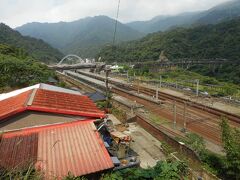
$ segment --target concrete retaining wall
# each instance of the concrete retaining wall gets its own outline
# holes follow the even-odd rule
[[[165,142],[171,146],[177,151],[183,154],[187,157],[192,161],[196,163],[201,163],[201,162],[197,154],[191,149],[185,145],[180,143],[172,137],[167,134],[164,132],[151,122],[150,122],[142,116],[138,114],[136,119],[137,123],[153,136],[159,140]]]

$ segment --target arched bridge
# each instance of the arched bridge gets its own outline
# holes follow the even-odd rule
[[[59,63],[57,64],[58,66],[62,64],[63,62],[64,61],[69,59],[69,58],[73,59],[71,58],[76,58],[79,62],[80,63],[84,63],[85,62],[82,58],[78,56],[73,54],[68,54],[70,55],[67,55],[61,59]]]
[[[84,69],[88,68],[99,69],[103,69],[105,67],[105,63],[101,62],[96,62],[93,60],[84,59],[74,54],[69,54],[64,57],[55,65],[49,65],[48,67],[55,70],[71,70]]]

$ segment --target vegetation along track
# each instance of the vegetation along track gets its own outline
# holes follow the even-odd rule
[[[221,143],[221,136],[219,125],[221,115],[215,113],[211,113],[211,111],[205,111],[206,107],[202,105],[200,109],[198,106],[193,106],[194,103],[188,102],[187,115],[186,114],[187,129],[191,131],[201,135],[205,138],[217,144]],[[144,105],[146,109],[160,116],[170,120],[174,119],[173,113],[170,109],[163,108],[157,104],[142,98],[130,94],[125,91],[136,91],[138,87],[117,81],[110,79],[109,83],[113,84],[119,88],[112,88],[111,91],[115,93]],[[183,127],[184,120],[183,115],[183,105],[186,100],[173,96],[163,93],[159,92],[159,96],[161,100],[170,101],[176,101],[177,109],[177,118],[176,116],[177,125]],[[105,78],[101,76],[89,73],[78,71],[78,73],[101,81],[105,81]],[[149,95],[154,95],[156,91],[140,86],[140,92]],[[240,121],[232,121],[230,118],[232,126],[238,126]]]

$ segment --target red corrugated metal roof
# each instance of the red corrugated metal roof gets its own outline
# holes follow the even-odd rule
[[[0,168],[3,168],[7,170],[15,169],[25,169],[29,167],[30,165],[34,165],[37,159],[38,134],[36,133],[25,133],[15,136],[5,136],[3,135],[2,139],[0,141]]]
[[[40,111],[52,113],[57,113],[75,115],[88,117],[101,118],[105,116],[104,112],[99,110],[96,106],[93,101],[86,96],[77,95],[73,94],[52,91],[40,89],[37,89],[35,95],[33,90],[28,91],[17,95],[13,97],[0,101],[0,120],[4,119],[22,111],[29,110]],[[28,102],[32,94],[32,99],[30,104]]]
[[[14,132],[3,134],[0,144],[0,166],[7,168],[11,168],[23,162],[23,159],[33,160],[37,163],[35,165],[37,169],[42,170],[46,177],[46,178],[61,177],[66,176],[70,172],[76,176],[86,175],[108,169],[113,168],[114,166],[102,140],[97,131],[92,120],[87,121],[80,121],[56,125],[52,125],[38,128],[31,128]],[[37,146],[37,152],[35,150]]]
[[[11,116],[15,114],[26,110],[26,103],[28,99],[28,98],[32,92],[32,90],[30,90],[16,96],[0,101],[0,120],[1,120],[7,117]]]

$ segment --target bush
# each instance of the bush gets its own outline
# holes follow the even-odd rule
[[[118,171],[114,173],[104,175],[101,180],[108,180],[112,179],[121,180],[141,180],[146,179],[153,180],[151,179],[162,180],[169,179],[174,180],[178,180],[182,179],[188,175],[188,166],[183,162],[174,161],[176,162],[164,161],[159,161],[156,165],[155,167],[151,168],[144,169],[140,168],[130,168]]]

